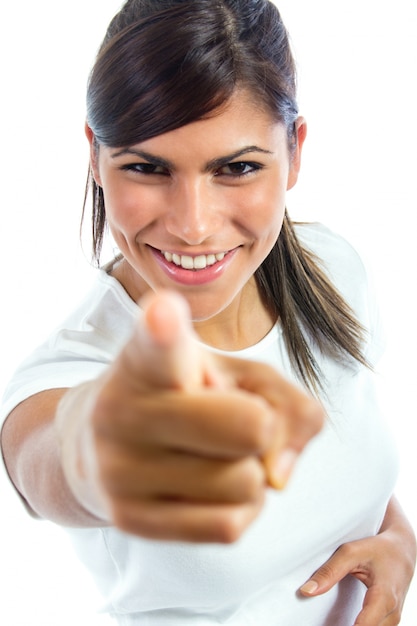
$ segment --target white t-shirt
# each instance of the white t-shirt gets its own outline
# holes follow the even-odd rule
[[[397,476],[397,457],[388,431],[380,413],[374,390],[374,373],[357,364],[347,367],[316,355],[327,381],[327,421],[321,433],[308,444],[286,489],[281,492],[269,491],[263,511],[242,537],[232,545],[193,544],[146,540],[111,529],[67,529],[80,558],[92,573],[106,600],[106,608],[123,626],[212,626],[219,623],[234,626],[351,626],[360,610],[366,588],[356,579],[348,577],[328,593],[315,598],[302,598],[296,591],[331,555],[342,543],[377,533]],[[114,358],[130,335],[140,310],[116,280],[101,271],[94,287],[78,308],[19,368],[6,391],[1,414],[1,420],[22,400],[39,391],[55,387],[69,387],[98,376]],[[382,347],[376,307],[370,294],[363,265],[354,250],[342,239],[319,224],[297,226],[298,237],[324,262],[325,269],[368,332],[366,351],[369,360],[375,364]],[[232,355],[265,362],[274,366],[291,380],[297,380],[291,368],[279,325],[257,344]]]

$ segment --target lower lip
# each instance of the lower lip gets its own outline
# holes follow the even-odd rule
[[[238,248],[236,248],[226,254],[223,260],[199,270],[188,270],[167,261],[162,253],[154,248],[150,247],[151,251],[162,270],[175,282],[183,285],[192,286],[203,285],[214,281],[222,276],[232,260]]]

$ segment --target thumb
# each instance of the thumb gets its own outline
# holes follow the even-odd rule
[[[139,380],[143,381],[145,386],[182,389],[187,390],[200,386],[204,383],[203,349],[199,345],[191,323],[189,307],[185,299],[174,292],[165,291],[146,295],[139,304],[143,312],[139,319],[133,336],[127,347],[130,359],[130,363]]]
[[[148,294],[142,298],[139,304],[143,312],[143,323],[139,323],[138,334],[144,342],[148,342],[152,345],[154,349],[172,349],[188,337],[195,337],[190,318],[190,312],[187,301],[178,294],[170,291],[160,291],[162,292]]]

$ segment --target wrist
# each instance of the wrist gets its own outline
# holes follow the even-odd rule
[[[70,490],[79,505],[92,516],[106,524],[110,523],[110,517],[104,494],[100,486],[91,419],[90,419],[95,403],[98,385],[97,381],[89,381],[71,389],[64,395],[58,406],[55,420],[58,436],[61,464],[64,476]]]

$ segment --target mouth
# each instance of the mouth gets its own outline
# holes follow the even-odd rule
[[[205,254],[187,255],[181,254],[177,252],[162,250],[149,246],[150,249],[156,261],[166,275],[177,284],[194,287],[209,284],[223,276],[233,262],[233,260],[240,246],[226,251]]]
[[[228,253],[227,251],[218,253],[213,253],[205,255],[204,254],[195,256],[185,255],[179,255],[179,254],[161,250],[160,252],[167,262],[173,264],[186,270],[196,271],[200,271],[212,266],[222,261]]]

